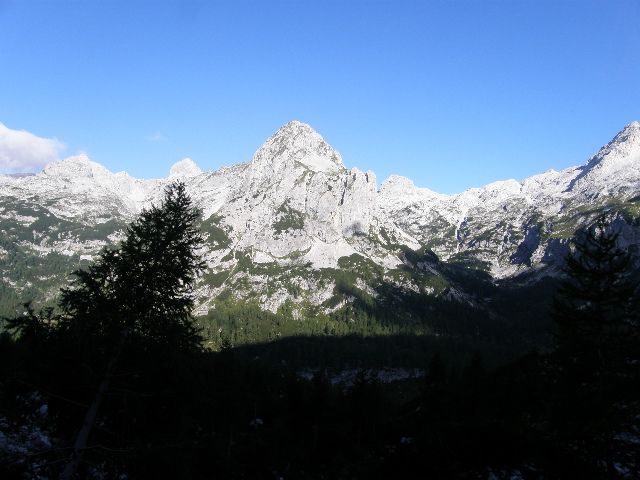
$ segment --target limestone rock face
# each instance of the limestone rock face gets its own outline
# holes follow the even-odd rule
[[[138,180],[123,172],[113,173],[82,154],[49,164],[39,175],[23,177],[0,176],[0,220],[9,227],[0,228],[0,239],[19,245],[22,251],[46,259],[49,254],[63,254],[78,263],[122,237],[124,226],[146,207],[162,198],[164,187],[174,180],[184,181],[193,200],[203,211],[203,229],[209,239],[204,254],[214,280],[203,279],[200,296],[204,306],[227,288],[236,296],[257,298],[267,308],[274,310],[287,301],[321,304],[333,295],[335,284],[326,276],[354,259],[383,270],[387,279],[413,291],[438,294],[437,289],[418,285],[403,272],[409,264],[433,276],[443,276],[437,261],[468,262],[499,279],[530,271],[549,271],[561,264],[573,232],[603,211],[609,211],[626,247],[637,249],[640,239],[640,123],[632,122],[583,166],[542,173],[519,182],[514,180],[501,181],[453,195],[444,195],[417,186],[407,178],[393,175],[378,188],[375,173],[346,168],[339,153],[308,125],[295,120],[283,126],[260,147],[249,162],[205,173],[189,158],[176,162],[166,179]],[[406,251],[433,250],[439,260],[409,263]],[[467,298],[451,285],[448,297]]]
[[[338,258],[358,252],[354,245],[353,236],[365,236],[377,229],[382,224],[377,207],[377,184],[373,172],[365,173],[357,169],[348,170],[344,167],[340,155],[327,144],[317,132],[307,125],[294,121],[281,128],[259,148],[249,163],[221,171],[198,181],[198,188],[193,188],[193,194],[209,215],[214,214],[222,216],[232,232],[237,248],[259,252],[258,259],[274,261],[293,255],[317,267],[336,267]],[[200,198],[202,190],[215,193],[215,198]]]

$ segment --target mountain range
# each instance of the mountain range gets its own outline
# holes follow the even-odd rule
[[[122,239],[128,222],[162,196],[166,184],[180,179],[203,214],[201,227],[207,239],[202,253],[209,267],[199,282],[197,314],[207,314],[221,298],[255,302],[263,309],[276,312],[283,308],[302,314],[306,311],[338,312],[356,303],[367,306],[419,296],[490,310],[496,289],[508,286],[529,287],[557,275],[574,232],[606,211],[623,247],[637,251],[640,244],[640,122],[630,123],[583,165],[559,171],[552,170],[519,181],[501,181],[449,196],[418,187],[408,178],[393,175],[379,185],[374,172],[345,167],[341,155],[308,125],[294,120],[280,128],[256,152],[250,161],[206,173],[188,158],[177,162],[164,179],[139,180],[123,172],[113,173],[81,154],[48,164],[40,174],[28,176],[0,176],[0,283],[1,313],[15,313],[23,301],[52,302],[71,271],[90,262],[101,249]]]

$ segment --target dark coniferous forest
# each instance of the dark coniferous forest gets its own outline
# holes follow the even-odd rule
[[[104,250],[91,265],[74,273],[71,285],[60,292],[55,307],[39,310],[25,304],[24,314],[4,318],[0,338],[0,478],[127,478],[331,479],[374,478],[640,478],[640,300],[635,257],[618,247],[617,236],[604,215],[574,236],[561,279],[540,284],[528,294],[539,301],[533,311],[519,312],[511,306],[512,323],[507,330],[490,316],[451,304],[435,305],[417,295],[404,300],[436,313],[427,333],[399,326],[396,312],[357,298],[341,319],[318,313],[315,321],[302,323],[283,307],[277,314],[228,298],[206,317],[194,317],[194,287],[205,266],[197,253],[204,239],[199,229],[199,214],[180,182],[167,187],[163,203],[144,211],[128,228],[125,239],[116,247]],[[385,368],[412,373],[390,383],[379,373]],[[525,328],[531,317],[539,317],[535,334]],[[447,336],[446,327],[466,334]],[[284,334],[272,338],[273,324]]]

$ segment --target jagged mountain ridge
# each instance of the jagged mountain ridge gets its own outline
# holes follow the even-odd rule
[[[254,298],[271,311],[286,303],[319,305],[326,310],[339,308],[359,294],[377,298],[379,284],[388,283],[398,289],[473,302],[473,295],[451,279],[441,261],[487,270],[496,278],[511,277],[519,273],[548,270],[565,255],[568,236],[603,209],[610,209],[626,243],[635,246],[640,243],[637,223],[640,185],[640,123],[632,122],[583,166],[543,173],[518,182],[510,179],[453,195],[443,195],[415,186],[408,178],[392,176],[378,189],[375,173],[346,168],[340,156],[317,132],[304,123],[293,121],[282,127],[258,149],[251,161],[205,173],[189,158],[176,163],[166,179],[138,180],[123,172],[112,173],[83,154],[50,164],[39,175],[27,177],[0,176],[0,254],[3,288],[19,296],[43,290],[51,297],[65,278],[59,274],[28,275],[26,281],[11,268],[17,257],[28,263],[30,255],[45,263],[54,258],[63,268],[87,261],[103,246],[119,240],[124,226],[146,206],[160,198],[165,184],[180,178],[197,204],[203,211],[203,227],[209,239],[205,254],[209,268],[200,285],[201,312],[211,307],[216,297],[228,291],[238,298]],[[341,272],[348,272],[349,292],[341,292],[338,286]]]
[[[583,166],[568,168],[559,172],[552,170],[527,178],[521,182],[513,180],[495,182],[481,188],[474,188],[455,195],[439,195],[427,189],[416,188],[408,179],[393,176],[382,185],[381,194],[387,218],[400,220],[396,224],[419,241],[433,249],[441,258],[448,259],[463,255],[485,262],[495,277],[509,276],[544,263],[553,263],[565,254],[564,240],[572,235],[575,229],[591,219],[596,211],[604,209],[619,210],[629,220],[638,216],[637,194],[640,187],[640,123],[632,122]],[[618,222],[627,244],[638,244],[638,236]]]

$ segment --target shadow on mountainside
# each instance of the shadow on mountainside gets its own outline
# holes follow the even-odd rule
[[[492,286],[493,296],[484,298],[481,305],[424,295],[384,283],[377,290],[378,297],[374,299],[361,290],[347,285],[338,285],[335,290],[350,298],[350,303],[334,313],[295,319],[290,312],[282,310],[275,314],[260,309],[258,304],[234,303],[232,308],[220,306],[200,323],[206,338],[218,340],[217,346],[242,357],[294,368],[362,369],[371,368],[423,368],[437,351],[451,364],[463,364],[476,354],[480,354],[488,365],[499,365],[533,350],[545,350],[550,343],[550,327],[549,306],[556,284],[550,278],[531,286],[517,285]]]
[[[511,345],[516,348],[520,345],[527,348],[544,346],[548,341],[548,334],[551,323],[549,314],[552,298],[558,282],[550,277],[539,278],[534,282],[528,282],[521,279],[504,280],[497,285],[485,272],[446,265],[444,272],[450,284],[437,295],[428,295],[421,291],[415,291],[384,281],[375,288],[376,298],[351,285],[336,284],[336,293],[350,300],[350,305],[343,311],[343,321],[349,321],[351,317],[363,314],[371,321],[390,326],[393,333],[415,333]]]
[[[368,337],[358,335],[338,336],[305,336],[289,337],[271,341],[248,344],[233,347],[228,351],[239,357],[295,369],[304,369],[337,371],[344,369],[425,368],[432,356],[436,353],[441,354],[451,366],[461,367],[475,355],[480,354],[487,365],[493,366],[503,364],[517,357],[519,353],[508,346],[475,339],[425,335],[396,335]]]
[[[228,349],[251,358],[258,358],[299,368],[341,368],[424,367],[433,353],[438,352],[450,359],[467,358],[477,352],[482,354],[488,363],[498,364],[536,349],[544,351],[550,344],[550,303],[557,284],[552,278],[537,279],[534,283],[523,281],[503,281],[499,286],[492,282],[486,272],[443,264],[449,284],[436,296],[402,287],[379,278],[375,287],[358,286],[344,277],[337,277],[331,304],[306,307],[287,302],[275,313],[263,309],[257,300],[240,301],[228,296],[198,320],[207,347],[213,350]]]

